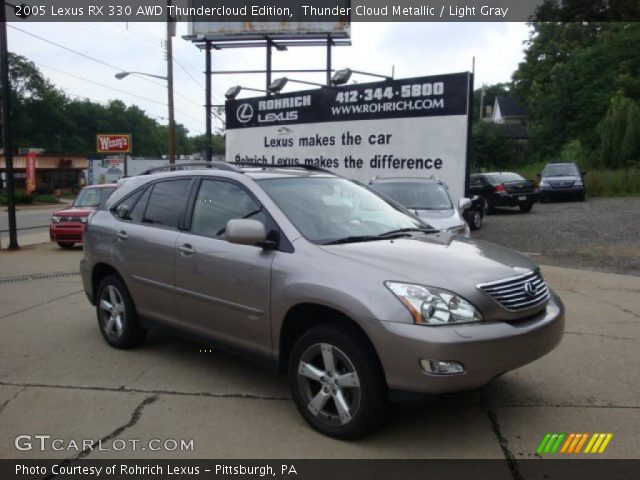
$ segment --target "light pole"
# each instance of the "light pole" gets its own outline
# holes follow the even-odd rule
[[[134,71],[128,72],[125,71],[115,74],[115,78],[121,80],[129,75],[134,74],[160,79],[168,82],[168,109],[169,113],[168,138],[168,157],[171,164],[175,163],[175,124],[174,111],[173,88],[173,83],[168,76],[163,76],[141,72]]]

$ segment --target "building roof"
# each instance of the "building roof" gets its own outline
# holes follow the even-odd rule
[[[522,117],[526,116],[524,111],[518,104],[514,97],[497,96],[495,100],[499,107],[502,117]]]

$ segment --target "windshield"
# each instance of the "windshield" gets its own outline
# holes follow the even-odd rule
[[[551,177],[556,176],[578,176],[579,174],[577,167],[573,164],[558,164],[556,165],[547,165],[544,169],[542,175],[543,176]]]
[[[115,191],[116,187],[111,188],[109,187],[101,187],[99,188],[86,188],[81,191],[76,198],[73,204],[74,207],[98,207]]]
[[[259,180],[260,185],[301,233],[305,238],[315,243],[328,243],[349,237],[362,237],[375,236],[402,229],[430,229],[428,225],[416,218],[403,212],[390,204],[365,186],[346,179],[345,178],[288,178]]]
[[[511,182],[517,182],[526,180],[518,174],[510,172],[506,172],[504,173],[490,174],[486,175],[489,179],[493,185]]]
[[[384,182],[371,185],[372,188],[387,196],[401,204],[407,208],[419,210],[448,210],[453,209],[453,205],[446,189],[443,185],[435,182],[431,183],[417,182]]]

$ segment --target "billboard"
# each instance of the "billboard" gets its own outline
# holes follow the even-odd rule
[[[131,152],[132,143],[131,142],[131,134],[98,134],[96,138],[96,149],[97,153],[104,154],[129,153]]]
[[[434,177],[446,182],[454,198],[464,197],[468,172],[469,95],[472,90],[472,73],[460,73],[358,84],[289,93],[265,97],[230,100],[226,102],[226,160],[261,164],[286,165],[305,164],[325,168],[347,177],[367,183],[375,177]]]
[[[233,39],[244,40],[262,38],[266,35],[271,38],[286,37],[305,38],[303,37],[325,38],[329,34],[335,38],[350,38],[350,0],[337,0],[328,8],[319,5],[315,6],[312,2],[301,9],[298,0],[281,0],[275,5],[261,5],[248,2],[239,2],[227,5],[207,0],[191,0],[189,7],[189,37],[216,40],[229,40]],[[240,19],[245,21],[231,21],[211,22],[206,20],[214,17]],[[255,18],[268,17],[271,22],[255,22]],[[316,12],[312,16],[308,12]],[[315,21],[307,21],[311,17]]]

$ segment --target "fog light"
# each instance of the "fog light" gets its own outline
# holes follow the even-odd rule
[[[465,370],[463,365],[459,362],[421,359],[420,362],[421,367],[425,373],[432,375],[451,375],[464,373]]]

